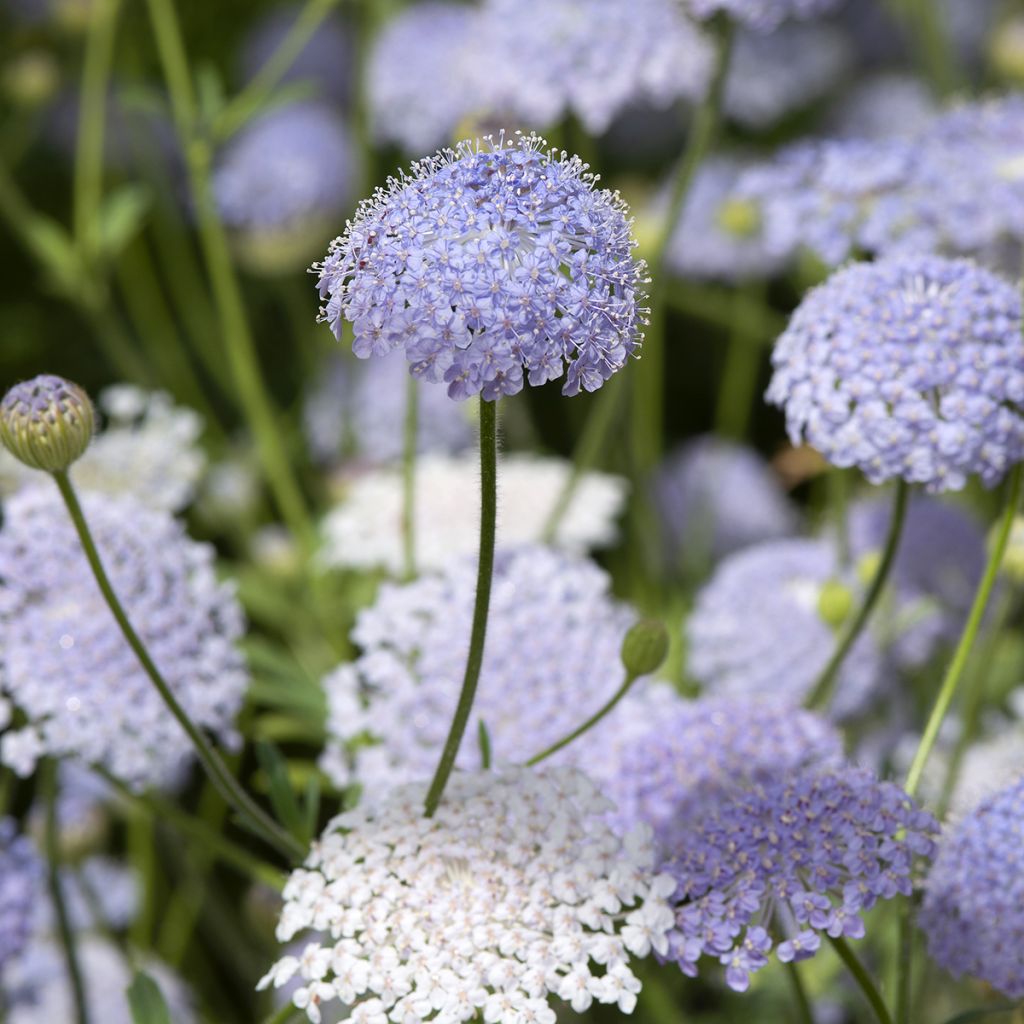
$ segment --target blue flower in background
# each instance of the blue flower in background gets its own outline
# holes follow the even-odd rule
[[[809,19],[816,18],[839,7],[844,0],[686,0],[687,5],[696,17],[705,19],[721,12],[740,23],[760,32],[772,32],[788,19]]]
[[[20,954],[29,938],[35,907],[43,892],[43,871],[42,864],[31,842],[26,838],[18,834],[16,824],[12,818],[0,818],[0,971]]]

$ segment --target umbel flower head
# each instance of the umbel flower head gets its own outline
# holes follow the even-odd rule
[[[35,907],[42,893],[43,885],[42,864],[30,840],[18,834],[16,823],[12,818],[0,818],[0,976],[9,962],[20,954],[29,938]]]
[[[328,566],[358,569],[384,568],[399,574],[403,567],[402,521],[403,486],[400,468],[394,466],[371,470],[354,478],[338,506],[329,513],[324,523],[321,559]],[[415,529],[417,566],[424,570],[442,569],[453,559],[477,551],[479,467],[474,455],[448,456],[436,453],[418,459],[415,478]],[[540,457],[523,453],[502,458],[498,482],[498,542],[505,547],[537,542],[573,470],[571,462],[553,457]],[[560,548],[579,553],[613,543],[618,533],[616,522],[626,498],[627,484],[623,478],[595,472],[584,474],[557,529],[553,543]]]
[[[65,509],[53,485],[23,490],[7,503],[0,538],[0,689],[27,718],[25,726],[0,737],[0,760],[27,776],[40,756],[72,756],[101,765],[129,785],[172,784],[191,755],[191,744],[158,695],[120,631],[98,589]],[[243,631],[242,614],[231,587],[216,580],[212,547],[192,542],[171,515],[147,509],[133,499],[84,494],[81,502],[114,589],[164,677],[193,722],[229,741],[233,736],[232,723],[249,680],[236,644]]]
[[[538,136],[501,137],[466,143],[421,162],[362,204],[342,237],[333,242],[324,264],[317,265],[321,298],[327,300],[321,314],[339,338],[343,319],[353,324],[355,355],[366,358],[401,348],[415,375],[447,383],[450,397],[460,399],[479,394],[489,401],[566,375],[563,394],[597,390],[638,349],[646,311],[641,302],[646,279],[644,262],[634,259],[630,220],[618,195],[599,188],[580,159],[545,151]]]
[[[7,392],[0,403],[0,441],[15,457],[31,468],[52,473],[65,471],[86,451],[94,431],[94,410],[88,395],[77,385],[57,376],[44,374],[16,385]]]
[[[958,977],[966,974],[983,980],[1014,1000],[1024,996],[1024,944],[1019,939],[1024,930],[1024,778],[1019,780],[985,800],[944,835],[926,885],[926,893],[918,923],[926,935],[929,953],[940,965]]]
[[[336,1000],[352,1006],[353,1024],[429,1021],[513,1021],[554,1024],[557,1016],[547,1000],[555,995],[580,1013],[596,1001],[632,1011],[641,985],[629,968],[629,957],[666,952],[665,933],[673,921],[666,900],[675,883],[654,871],[654,853],[649,834],[641,829],[622,839],[603,820],[609,804],[592,782],[574,769],[558,768],[542,773],[519,769],[501,773],[453,774],[435,817],[423,817],[424,784],[398,786],[381,800],[336,817],[287,884],[276,937],[285,944],[307,929],[327,937],[312,940],[299,957],[285,956],[259,984],[282,986],[298,973],[304,982],[292,999],[317,1023],[321,1004]]]
[[[541,547],[499,551],[496,561],[487,642],[469,734],[476,737],[481,722],[487,728],[495,764],[522,763],[563,738],[612,696],[626,678],[619,651],[636,615],[611,597],[608,574],[590,562]],[[363,653],[355,662],[342,665],[324,681],[328,702],[328,747],[320,765],[339,787],[361,779],[374,787],[428,777],[436,763],[460,692],[475,600],[475,557],[452,562],[443,573],[400,586],[384,585],[374,606],[360,613],[352,637]],[[639,682],[609,716],[555,757],[586,766],[616,802],[615,756],[638,730],[647,733],[661,710],[681,701],[668,687],[647,688]],[[478,743],[463,742],[455,765],[468,771],[482,766]]]
[[[676,926],[669,938],[670,954],[686,975],[695,976],[702,955],[715,958],[726,968],[726,983],[736,991],[746,991],[750,975],[765,966],[773,949],[781,962],[799,961],[815,955],[822,936],[860,938],[865,933],[861,915],[879,900],[910,895],[916,858],[931,856],[936,822],[895,784],[882,782],[864,770],[838,766],[830,768],[813,767],[727,788],[679,828],[683,838],[665,869],[678,880]]]
[[[792,443],[809,443],[837,467],[859,467],[873,484],[898,478],[935,492],[961,489],[970,475],[977,475],[991,487],[1024,455],[1024,345],[1018,289],[972,262],[927,255],[909,255],[847,266],[805,297],[773,351],[774,372],[767,399],[784,409]]]

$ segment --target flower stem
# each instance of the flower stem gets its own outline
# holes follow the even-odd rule
[[[293,1004],[288,1003],[279,1010],[271,1014],[264,1022],[264,1024],[288,1024],[300,1015],[300,1011]]]
[[[42,781],[46,804],[45,843],[48,867],[49,891],[54,910],[64,957],[73,997],[76,1024],[88,1024],[89,1020],[85,993],[75,939],[61,884],[60,871],[61,856],[60,851],[58,813],[59,784],[57,762],[49,761],[44,766]]]
[[[790,982],[800,1024],[815,1024],[812,1008],[796,963],[791,962],[786,965],[786,972]]]
[[[910,768],[905,785],[908,794],[913,795],[920,783],[926,763],[936,741],[940,728],[951,705],[959,682],[978,634],[1006,548],[1020,499],[1024,464],[1018,464],[1011,473],[1005,511],[997,533],[992,544],[989,558],[984,575],[979,583],[967,621],[952,660],[949,665]]]
[[[869,973],[849,946],[845,939],[841,937],[835,938],[830,937],[831,944],[858,985],[874,1012],[879,1024],[893,1024],[891,1016],[874,982]]]
[[[417,379],[409,374],[406,387],[406,406],[404,428],[403,457],[403,494],[402,519],[403,563],[405,580],[411,580],[416,576],[415,527],[415,510],[416,498],[415,489],[418,430],[418,411],[419,385]]]
[[[895,558],[906,514],[909,485],[901,479],[896,485],[894,501],[888,532],[880,561],[862,602],[855,615],[843,629],[836,647],[829,661],[821,673],[806,703],[809,708],[820,708],[828,704],[838,674],[848,654],[863,631],[881,594]]]
[[[288,858],[301,860],[305,855],[305,849],[260,808],[238,783],[207,739],[191,720],[172,692],[131,623],[110,582],[74,489],[66,472],[53,474],[99,588],[124,637],[169,710],[190,739],[198,757],[211,780],[226,801],[253,830]]]
[[[751,318],[751,306],[764,305],[764,283],[748,283],[741,289],[752,301],[735,304],[727,346],[725,363],[716,401],[715,418],[716,431],[726,437],[741,441],[745,437],[749,423],[761,364],[762,348],[761,343],[762,327]]]
[[[481,517],[477,585],[468,657],[460,696],[451,727],[425,801],[425,815],[429,818],[435,813],[452,770],[467,726],[478,682],[483,659],[494,562],[497,495],[497,403],[481,399],[479,414],[481,487]]]
[[[642,473],[657,461],[662,440],[664,405],[664,356],[666,313],[665,257],[698,169],[713,145],[719,129],[726,80],[731,58],[734,27],[727,15],[719,14],[710,23],[716,46],[714,71],[707,93],[694,116],[686,147],[675,174],[661,234],[651,260],[651,320],[634,380],[633,415],[637,463]]]

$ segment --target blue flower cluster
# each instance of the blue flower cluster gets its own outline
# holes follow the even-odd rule
[[[0,818],[0,971],[21,952],[29,938],[35,908],[42,891],[42,864],[30,841],[18,834],[15,822],[9,818]]]
[[[969,261],[927,256],[894,256],[878,263],[852,264],[806,295],[773,351],[774,374],[766,397],[785,409],[788,431],[793,444],[809,443],[838,467],[858,467],[873,484],[899,477],[933,492],[961,489],[972,474],[991,487],[1024,455],[1024,342],[1018,289]]]
[[[1020,780],[985,800],[944,835],[927,882],[926,893],[918,923],[926,935],[929,952],[939,964],[957,976],[967,975],[982,979],[1014,1000],[1024,997],[1024,863],[1024,780]]]
[[[322,315],[339,338],[343,319],[353,323],[355,355],[366,358],[402,348],[415,376],[448,383],[449,396],[457,400],[478,394],[490,401],[566,375],[563,394],[597,390],[639,348],[644,310],[645,263],[634,258],[630,224],[619,196],[598,188],[580,160],[545,152],[539,137],[501,137],[476,146],[468,143],[413,165],[411,174],[394,180],[364,203],[318,269],[321,298],[327,300]]]
[[[781,962],[795,962],[815,955],[823,936],[858,938],[864,935],[862,915],[879,900],[910,895],[916,858],[931,856],[936,822],[893,783],[880,782],[868,772],[850,767],[800,769],[731,788],[686,821],[685,837],[665,867],[679,883],[673,898],[678,904],[675,932],[670,933],[670,956],[687,976],[695,976],[702,956],[714,957],[726,968],[726,982],[735,991],[746,991],[751,974],[766,966],[772,949]]]

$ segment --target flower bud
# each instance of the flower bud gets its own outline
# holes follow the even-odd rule
[[[882,552],[879,550],[874,550],[864,554],[858,561],[856,567],[857,580],[867,587],[874,579],[878,572],[882,559]]]
[[[630,678],[637,678],[654,672],[661,666],[667,655],[669,647],[669,638],[666,628],[660,621],[651,619],[642,619],[632,626],[624,638],[621,650],[621,660]]]
[[[846,620],[853,608],[853,595],[850,589],[841,581],[832,579],[826,582],[819,593],[817,609],[821,619],[832,628],[837,628]]]
[[[41,375],[12,387],[0,403],[0,441],[16,458],[29,467],[52,473],[64,472],[84,453],[92,438],[95,422],[93,406],[86,392],[77,385],[55,375]]]

